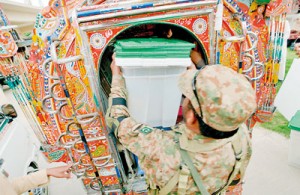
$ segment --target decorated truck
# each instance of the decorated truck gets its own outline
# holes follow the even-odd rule
[[[128,151],[118,147],[117,139],[107,129],[105,119],[112,76],[110,69],[111,57],[114,52],[116,42],[123,39],[160,37],[170,39],[177,39],[194,44],[194,50],[201,55],[205,64],[218,64],[229,67],[243,75],[249,80],[256,92],[257,98],[257,110],[246,123],[250,133],[256,123],[270,121],[276,108],[273,104],[276,92],[286,16],[292,8],[294,2],[290,0],[245,0],[241,1],[237,0],[131,0],[50,0],[48,5],[37,16],[33,32],[31,49],[29,53],[29,59],[24,68],[27,72],[24,77],[28,96],[30,112],[38,128],[35,132],[43,146],[43,152],[49,162],[73,162],[73,174],[81,179],[87,194],[99,193],[108,194],[147,194],[147,186],[144,175],[138,164],[138,160]]]

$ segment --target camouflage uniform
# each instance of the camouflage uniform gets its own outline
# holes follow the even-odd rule
[[[242,165],[240,171],[243,175],[245,169],[248,163],[251,152],[250,140],[246,128],[242,126],[234,136],[224,139],[213,139],[197,134],[190,130],[182,123],[172,127],[173,131],[164,131],[150,127],[135,121],[130,115],[129,111],[125,105],[112,105],[113,99],[122,98],[126,100],[127,94],[123,77],[119,75],[114,75],[110,97],[110,107],[106,118],[109,127],[114,119],[120,119],[116,126],[115,131],[119,140],[125,148],[129,149],[133,153],[138,156],[139,162],[141,167],[145,172],[149,186],[153,189],[155,188],[160,189],[164,187],[173,176],[179,172],[182,161],[178,144],[174,143],[175,132],[181,132],[180,144],[184,149],[188,151],[193,163],[200,175],[204,185],[209,193],[212,194],[225,186],[235,164],[236,160],[234,152],[232,148],[231,141],[234,137],[239,139],[243,150]],[[224,131],[229,131],[239,127],[251,114],[255,108],[255,94],[250,85],[242,75],[236,79],[236,72],[227,74],[222,70],[218,71],[218,68],[204,68],[197,77],[201,80],[196,83],[197,91],[201,105],[203,117],[203,121],[216,129],[224,129]],[[191,100],[191,102],[197,113],[200,113],[199,105],[191,92],[192,81],[191,77],[195,76],[195,70],[189,71],[182,75],[179,82],[179,86],[185,96]],[[195,184],[193,178],[189,174],[186,189],[186,194],[199,194],[199,190]],[[226,106],[227,110],[222,108],[222,101],[230,102]],[[171,194],[175,194],[178,190],[177,184],[172,190]],[[231,93],[224,98],[223,89]],[[245,100],[239,103],[241,94]],[[244,87],[244,89],[239,89],[235,87]],[[218,92],[220,85],[222,90]]]

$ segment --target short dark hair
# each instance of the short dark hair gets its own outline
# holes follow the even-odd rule
[[[238,130],[238,128],[232,131],[226,132],[220,131],[215,129],[211,127],[205,123],[204,122],[201,117],[200,117],[195,113],[196,116],[199,124],[199,129],[202,135],[208,137],[216,139],[223,139],[228,138],[236,134]]]

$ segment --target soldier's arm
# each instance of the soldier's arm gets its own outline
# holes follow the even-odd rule
[[[165,140],[170,139],[166,134],[160,130],[153,128],[137,122],[131,117],[126,104],[127,91],[126,91],[124,78],[120,75],[114,75],[113,78],[111,91],[109,103],[109,108],[106,117],[107,123],[114,123],[108,126],[112,127],[116,136],[122,144],[125,147],[139,157],[140,159],[146,156],[147,160],[148,158],[155,159],[159,154],[160,147],[166,142],[173,142]]]

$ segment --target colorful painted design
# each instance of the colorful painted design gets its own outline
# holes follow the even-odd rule
[[[293,1],[291,0],[271,0],[269,4],[268,4],[266,8],[266,13],[264,14],[268,17],[273,17],[281,15],[286,13],[290,10],[293,3]]]
[[[61,148],[54,148],[52,149],[51,150],[51,151],[44,153],[48,158],[48,161],[51,162],[64,162],[66,163],[70,161],[70,159],[68,157],[67,151],[65,149]]]
[[[221,39],[219,43],[220,59],[220,63],[237,71],[238,67],[238,62],[240,49],[240,45],[239,43],[231,42],[226,42],[222,40]],[[231,14],[227,8],[224,8],[223,19],[223,21],[222,26],[223,26],[222,30],[220,34],[223,37],[229,37],[234,36],[241,35],[243,30],[240,24],[240,23],[235,20],[233,20]]]
[[[0,58],[5,58],[10,57],[15,55],[18,49],[17,45],[16,45],[15,41],[10,32],[4,30],[0,30]]]
[[[263,14],[265,10],[265,5],[258,6],[258,5],[255,6],[256,3],[254,2],[252,6],[252,8],[255,7],[249,14],[250,18],[250,21],[252,25],[253,32],[254,32],[257,34],[258,38],[258,42],[257,48],[259,48],[260,52],[258,52],[259,57],[259,61],[264,62],[266,62],[268,40],[269,40],[269,34],[268,27],[266,24],[266,20]]]
[[[105,126],[103,126],[103,114],[98,112],[95,105],[93,93],[89,87],[91,84],[82,60],[64,64],[54,64],[51,59],[50,48],[53,40],[61,39],[62,40],[56,50],[58,59],[67,58],[71,56],[81,55],[81,40],[77,31],[72,27],[68,17],[65,17],[68,12],[69,7],[76,6],[79,1],[68,1],[65,3],[58,1],[50,1],[49,6],[38,15],[35,27],[30,60],[28,64],[29,78],[35,98],[40,106],[36,115],[47,140],[47,144],[55,146],[58,142],[61,147],[68,146],[66,151],[59,149],[51,151],[45,152],[45,155],[49,157],[49,161],[72,161],[77,168],[73,171],[78,176],[85,172],[84,176],[91,178],[96,178],[96,166],[108,163],[112,164],[114,169],[114,161],[111,157],[106,159],[106,156],[110,156],[110,152],[108,149],[108,141],[96,138],[103,138]],[[120,184],[115,171],[109,176],[100,176],[103,185],[111,185]],[[83,140],[80,141],[80,135],[84,134],[87,143]],[[85,184],[89,185],[90,179],[83,179]],[[93,40],[97,47],[96,40]],[[98,158],[103,158],[103,160],[98,160]],[[101,45],[105,46],[105,42]]]
[[[207,24],[205,20],[201,18],[200,18],[196,20],[195,21],[193,25],[193,31],[197,34],[203,34],[207,29]]]
[[[103,35],[99,33],[97,33],[93,34],[90,38],[90,43],[93,48],[98,49],[102,49],[106,43],[106,39]]]
[[[205,25],[202,30],[205,29],[205,31],[195,35],[200,43],[201,43],[204,48],[204,52],[207,57],[209,57],[209,43],[210,45],[209,39],[206,38],[210,36],[209,33],[209,28],[208,28],[207,24],[209,17],[207,16],[202,16],[198,17],[194,16],[195,17],[190,17],[178,19],[171,19],[163,21],[164,23],[169,24],[173,24],[178,25],[185,29],[186,31],[190,33],[194,33],[194,31],[193,27],[195,27],[195,23],[197,19],[202,22],[200,23]],[[122,26],[112,27],[109,29],[103,29],[95,31],[87,32],[87,35],[90,41],[95,34],[97,35],[100,34],[106,38],[106,44],[109,44],[117,36],[122,32],[126,31],[127,27],[128,28],[127,24],[126,26]],[[99,69],[100,56],[102,55],[105,49],[105,47],[99,48],[94,47],[91,42],[90,50],[91,49],[92,54],[95,67],[96,70]],[[115,24],[116,23],[120,21],[115,21],[115,19],[113,19]],[[197,24],[201,25],[198,21]],[[198,28],[198,32],[200,32]]]

